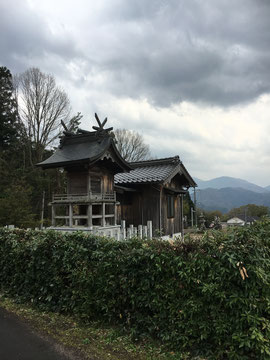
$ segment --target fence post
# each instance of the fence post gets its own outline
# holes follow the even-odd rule
[[[120,228],[117,228],[117,232],[116,237],[119,242],[120,239]]]
[[[121,227],[123,239],[124,241],[126,238],[126,222],[127,221],[123,220],[121,222]]]
[[[129,228],[130,230],[130,237],[133,237],[134,228],[132,224],[131,224]]]
[[[146,238],[147,238],[147,226],[145,225],[143,225],[143,237]]]
[[[131,237],[131,230],[130,226],[127,230],[127,238],[130,239]]]
[[[152,221],[150,220],[148,221],[147,222],[147,234],[150,239],[152,239]]]

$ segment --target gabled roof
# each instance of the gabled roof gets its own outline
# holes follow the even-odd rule
[[[191,177],[182,163],[179,158],[179,155],[174,157],[151,160],[136,162],[129,163],[133,169],[128,173],[119,173],[115,175],[115,184],[119,185],[122,184],[138,184],[155,183],[159,183],[164,184],[168,182],[178,173],[183,179],[183,185],[189,187],[193,187],[197,186],[193,179]]]
[[[117,172],[122,171],[129,171],[131,168],[129,164],[121,156],[116,147],[112,136],[108,133],[104,132],[101,134],[98,132],[83,132],[85,133],[69,134],[61,138],[60,146],[56,150],[52,156],[37,165],[43,168],[43,169],[59,167],[66,167],[86,163],[91,165],[99,160],[110,157],[117,166]]]

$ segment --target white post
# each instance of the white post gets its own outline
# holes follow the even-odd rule
[[[130,226],[127,230],[127,237],[129,240],[132,236],[131,233],[131,229]]]
[[[114,204],[114,224],[116,227],[117,223],[117,206],[115,202]]]
[[[120,228],[117,228],[116,240],[117,239],[119,242],[120,238]]]
[[[134,227],[133,230],[133,236],[136,237],[137,237],[137,227]]]
[[[147,232],[148,238],[152,239],[152,222],[153,221],[149,220],[147,222]]]
[[[143,230],[142,225],[138,225],[138,238],[142,239],[143,235]]]
[[[130,230],[130,237],[133,237],[134,228],[132,224],[131,224],[129,228]]]
[[[127,221],[123,220],[121,222],[121,227],[123,239],[124,241],[126,238],[126,222]]]

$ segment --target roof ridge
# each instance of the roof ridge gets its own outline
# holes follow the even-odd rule
[[[173,157],[161,158],[157,159],[145,160],[133,162],[129,162],[129,165],[137,167],[144,166],[159,165],[163,164],[176,163],[180,163],[180,159],[178,155],[177,155]]]

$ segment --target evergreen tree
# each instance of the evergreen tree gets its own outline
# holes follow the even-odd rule
[[[3,193],[0,194],[0,226],[11,225],[18,227],[34,227],[38,225],[38,222],[34,220],[34,213],[33,215],[30,202],[31,194],[31,190],[29,186],[24,183],[19,184],[13,184],[6,188]]]
[[[42,73],[36,69],[32,70],[36,77],[38,87],[38,96],[42,97],[45,110],[41,113],[40,107],[35,117],[38,121],[34,127],[27,132],[26,119],[19,116],[19,112],[25,114],[26,109],[23,101],[18,103],[17,96],[23,100],[22,94],[19,94],[18,79],[14,89],[15,81],[7,67],[0,67],[0,226],[11,225],[22,227],[37,227],[40,223],[43,196],[45,192],[45,201],[44,216],[46,225],[50,224],[50,210],[47,205],[51,200],[52,192],[64,192],[65,176],[57,169],[52,169],[45,171],[35,167],[35,163],[50,155],[52,151],[52,138],[57,137],[59,133],[59,125],[64,115],[68,113],[69,106],[63,111],[61,119],[56,118],[54,111],[60,103],[64,106],[69,104],[66,94],[54,88],[55,83],[53,77]],[[78,128],[82,116],[79,112],[68,121],[68,116],[64,119],[68,127],[75,132]],[[35,104],[40,100],[33,98],[37,100],[28,109],[37,108]],[[54,97],[52,102],[48,101],[49,95]],[[44,85],[48,96],[44,98]],[[32,89],[25,87],[26,93]],[[31,133],[38,134],[35,139]],[[25,79],[25,75],[19,79]],[[41,80],[45,80],[45,85]],[[44,111],[47,117],[45,118]]]
[[[18,116],[17,105],[14,94],[14,90],[12,80],[12,76],[9,70],[5,67],[0,67],[0,151],[6,150],[16,139],[16,125]]]

